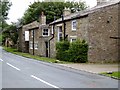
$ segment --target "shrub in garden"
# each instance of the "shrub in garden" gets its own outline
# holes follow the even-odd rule
[[[64,40],[66,41],[57,42],[56,45],[56,51],[57,49],[56,57],[57,59],[66,61],[67,59],[67,55],[68,57],[67,53],[66,53],[69,48],[70,43],[68,42],[70,41]]]
[[[76,41],[71,43],[68,51],[69,55],[70,56],[69,61],[76,62],[81,62],[82,63],[87,62],[87,56],[88,48],[88,44],[84,41],[86,40],[80,41],[82,40],[78,40]]]
[[[68,61],[73,62],[81,62],[82,63],[87,62],[87,55],[88,49],[88,45],[85,41],[85,40],[80,41],[82,40],[76,40],[75,42],[69,43],[69,41],[62,41],[57,43],[56,46],[57,53],[56,54],[56,58],[60,60]]]

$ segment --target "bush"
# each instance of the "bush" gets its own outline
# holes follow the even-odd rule
[[[66,40],[66,41],[57,42],[56,46],[57,54],[56,52],[56,57],[57,59],[66,61],[67,60],[67,56],[68,56],[66,52],[69,48],[70,44],[69,41]]]
[[[88,44],[84,41],[86,40],[80,41],[82,40],[77,40],[77,41],[70,43],[67,41],[58,42],[56,45],[57,53],[56,55],[57,59],[66,61],[75,62],[81,62],[82,63],[87,62],[87,56],[88,48]]]
[[[70,57],[69,61],[76,62],[81,62],[82,63],[87,62],[87,57],[88,47],[87,43],[83,40],[83,41],[78,40],[76,41],[71,43],[69,48],[68,52],[70,56]]]

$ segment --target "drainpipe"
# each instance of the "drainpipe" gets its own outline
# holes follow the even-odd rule
[[[50,57],[50,42],[54,37],[54,24],[53,27],[53,32],[52,36],[49,40],[49,59]]]
[[[54,34],[55,30],[54,31],[55,24],[53,24],[53,32],[52,36],[49,40],[49,59],[50,57],[50,41],[54,38]],[[54,16],[54,22],[56,20],[56,16]]]
[[[64,25],[64,40],[65,42],[66,36],[66,28],[65,24],[66,25],[64,21],[64,16],[62,14],[62,21]]]
[[[33,31],[33,56],[34,54],[34,29]]]

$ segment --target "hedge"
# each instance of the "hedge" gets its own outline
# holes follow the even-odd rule
[[[63,61],[67,61],[69,60],[65,57],[68,56],[67,53],[66,53],[69,48],[70,44],[68,41],[60,41],[62,42],[57,42],[56,47],[57,53],[56,54],[56,58]]]
[[[77,40],[74,42],[70,43],[67,41],[62,41],[57,43],[56,46],[57,53],[56,54],[56,58],[60,60],[65,61],[76,62],[83,63],[87,62],[87,56],[88,48],[88,44],[84,41],[86,40]]]

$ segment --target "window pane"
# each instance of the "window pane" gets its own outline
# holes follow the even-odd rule
[[[76,30],[76,21],[72,21],[72,30]]]
[[[48,29],[43,29],[43,35],[48,36]]]

